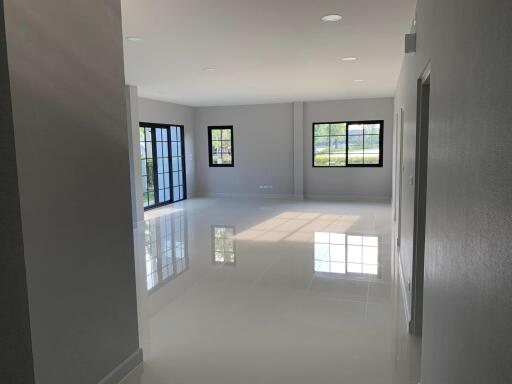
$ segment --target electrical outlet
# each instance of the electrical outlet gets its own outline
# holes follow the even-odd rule
[[[259,189],[273,189],[273,186],[271,185],[261,185],[260,184]]]

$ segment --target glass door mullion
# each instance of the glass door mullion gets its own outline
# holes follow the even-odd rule
[[[154,195],[155,205],[158,205],[160,203],[159,194],[159,190],[158,169],[158,157],[157,153],[156,136],[156,130],[155,128],[151,128],[152,136],[152,140],[153,162],[153,166],[154,188]]]

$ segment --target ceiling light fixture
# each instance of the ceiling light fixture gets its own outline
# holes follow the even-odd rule
[[[203,68],[203,71],[208,72],[212,72],[216,71],[216,68],[212,67],[207,67]]]
[[[342,58],[342,61],[347,62],[351,61],[355,61],[358,59],[355,57],[346,57]]]
[[[337,14],[330,14],[322,17],[321,20],[325,22],[337,22],[341,20],[342,20],[342,16]]]
[[[365,81],[362,79],[355,79],[354,82],[359,83],[361,83]]]
[[[142,37],[136,36],[130,36],[126,37],[126,40],[132,42],[140,42],[144,40]]]

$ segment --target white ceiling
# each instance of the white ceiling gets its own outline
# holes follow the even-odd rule
[[[416,0],[122,0],[124,36],[141,36],[144,42],[124,42],[126,83],[139,86],[139,96],[193,106],[230,105],[393,96],[403,56],[404,35],[409,29],[414,11]],[[321,16],[333,13],[342,14],[343,20],[337,23],[322,23]],[[341,62],[342,57],[355,56],[359,60],[352,62]],[[208,67],[217,68],[214,72],[203,71]],[[357,78],[365,81],[356,83]]]

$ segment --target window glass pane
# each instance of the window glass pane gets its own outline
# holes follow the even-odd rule
[[[177,137],[177,141],[181,141],[182,139],[181,131],[181,127],[176,127]]]
[[[159,186],[160,188],[164,187],[164,174],[162,173],[163,174],[158,174],[158,180]]]
[[[179,187],[174,187],[173,191],[174,195],[174,199],[175,201],[180,200],[180,198]]]
[[[142,178],[142,184],[143,192],[147,192],[148,189],[147,184],[147,178],[148,177],[144,176]]]
[[[232,164],[232,155],[230,154],[222,154],[222,160],[223,164]]]
[[[163,189],[160,189],[159,192],[159,201],[161,202],[165,202],[165,194]]]
[[[169,172],[169,159],[167,158],[163,158],[163,167],[162,171],[165,172]]]
[[[168,151],[168,142],[163,142],[162,145],[162,155],[163,157],[167,157],[169,156]]]
[[[157,154],[158,157],[162,157],[163,150],[162,145],[161,141],[160,143],[159,141],[157,144],[156,142]]]
[[[315,166],[329,166],[329,136],[323,137],[316,137],[314,140],[314,149],[315,157],[314,155]]]
[[[365,152],[364,159],[364,164],[375,165],[379,164],[380,158],[379,159],[379,154],[366,154]]]
[[[361,153],[363,152],[363,137],[362,135],[359,135],[355,136],[349,136],[348,138],[349,142],[348,143],[348,152],[350,153],[354,152]]]
[[[183,199],[184,197],[184,188],[182,185],[180,188],[179,186],[180,194],[180,199]]]
[[[231,130],[229,129],[223,129],[222,132],[222,140],[232,141],[231,140]]]
[[[163,129],[162,132],[162,141],[166,143],[168,142],[168,129]]]
[[[341,135],[345,136],[346,134],[346,123],[339,123],[335,124],[330,124],[330,135],[332,136]]]
[[[329,166],[329,155],[327,154],[316,154],[314,158],[314,165],[317,166]]]
[[[329,135],[330,125],[328,124],[315,124],[314,129],[314,136],[327,136]]]
[[[370,153],[379,153],[380,149],[380,143],[379,136],[377,135],[365,135],[364,138],[364,150],[365,154]]]
[[[222,141],[221,147],[222,153],[229,154],[231,154],[231,142],[229,141]]]
[[[331,136],[330,139],[330,152],[331,154],[336,153],[342,153],[344,154],[346,150],[346,137],[344,136]]]
[[[363,133],[363,125],[361,124],[350,124],[348,128],[349,130],[348,134],[351,135],[362,135]]]
[[[380,124],[366,124],[364,127],[364,133],[367,134],[372,134],[379,135],[380,133]]]
[[[217,164],[218,165],[223,164],[222,161],[222,156],[219,154],[213,154],[212,159],[213,164]]]
[[[162,158],[159,158],[157,159],[158,173],[163,173],[164,171],[164,166],[163,164],[164,162]]]
[[[222,130],[220,129],[212,129],[211,132],[211,137],[212,141],[219,140],[223,139],[222,138]]]
[[[146,157],[146,143],[142,141],[141,143],[140,141],[140,151],[141,159],[147,158]]]
[[[176,157],[173,157],[172,160],[172,165],[173,171],[179,170],[179,162],[180,158]]]
[[[145,129],[146,133],[146,141],[150,142],[152,139],[151,128],[147,128]]]
[[[354,165],[363,164],[364,160],[364,154],[362,153],[349,153],[348,158],[348,162],[349,164]]]
[[[156,133],[156,139],[157,141],[161,141],[162,139],[162,130],[161,128],[157,128],[155,129]]]
[[[146,175],[150,178],[151,180],[154,172],[153,165],[153,160],[151,159],[147,159],[146,164],[147,165],[146,170]]]
[[[176,142],[172,142],[172,144],[171,148],[172,154],[173,156],[177,156],[178,154],[178,143]]]
[[[148,201],[149,205],[153,205],[155,204],[155,200],[154,191],[150,191],[147,193],[148,199]]]
[[[176,172],[173,172],[173,178],[172,180],[173,186],[178,186],[179,184],[179,178],[178,174],[180,173]]]
[[[212,152],[213,154],[217,154],[221,153],[222,142],[220,141],[212,141],[211,148],[212,146]]]
[[[183,185],[183,172],[179,172],[179,185]]]
[[[151,143],[146,143],[146,148],[147,158],[152,158],[153,156],[152,146]]]
[[[341,153],[335,153],[330,155],[330,159],[329,164],[331,166],[345,166],[346,164],[346,155],[345,153],[339,154]]]
[[[329,152],[329,138],[328,136],[326,137],[316,137],[314,140],[314,146],[315,154],[328,154]]]
[[[139,129],[139,141],[145,141],[145,128],[141,127]]]

